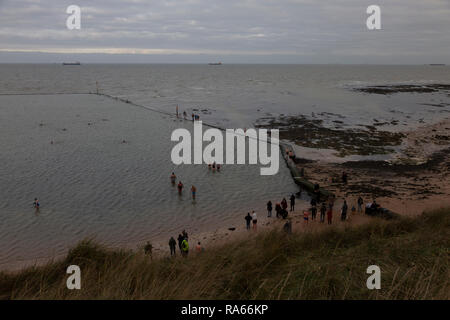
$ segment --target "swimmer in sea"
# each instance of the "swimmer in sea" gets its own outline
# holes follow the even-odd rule
[[[170,177],[170,178],[172,185],[175,185],[176,177],[176,176],[173,171]]]
[[[196,188],[193,184],[191,188],[192,195],[192,199],[195,200],[196,194]]]
[[[39,210],[40,205],[38,200],[39,199],[35,198],[33,203],[33,207],[34,207],[36,211],[40,211]]]
[[[183,187],[183,185],[181,181],[180,180],[177,187],[178,189],[178,193],[181,195]]]

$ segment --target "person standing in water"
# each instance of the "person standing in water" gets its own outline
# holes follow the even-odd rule
[[[272,202],[269,200],[267,204],[268,217],[271,217],[272,215]]]
[[[192,184],[191,191],[192,195],[192,199],[195,200],[196,196],[196,187],[193,185]]]
[[[257,228],[257,216],[255,212],[256,211],[252,211],[252,216],[253,228],[256,232]]]
[[[37,198],[35,198],[33,203],[33,207],[34,207],[36,212],[38,212],[40,207],[40,204]]]
[[[246,217],[245,215],[246,225],[246,229],[249,230],[250,230],[250,226],[252,219],[251,215],[250,214],[249,212]]]
[[[183,187],[183,185],[181,181],[180,180],[177,187],[178,189],[178,193],[181,195]]]
[[[170,253],[172,257],[172,255],[175,256],[176,254],[176,241],[172,236],[169,241]]]
[[[293,193],[290,198],[290,211],[294,211],[295,207],[295,197]]]
[[[175,185],[176,180],[176,176],[173,171],[170,177],[170,178],[172,185]]]

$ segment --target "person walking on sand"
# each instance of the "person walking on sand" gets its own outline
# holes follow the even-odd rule
[[[192,115],[192,121],[195,121],[195,116],[193,112]]]
[[[320,209],[320,222],[323,223],[324,223],[325,220],[326,208],[327,210],[325,202],[323,202]]]
[[[152,258],[152,251],[153,247],[151,243],[148,241],[144,247],[144,252],[145,254],[150,256],[151,260]]]
[[[181,254],[182,252],[182,242],[184,239],[183,235],[181,234],[179,234],[178,239],[178,244]]]
[[[176,180],[176,176],[173,171],[170,177],[170,178],[172,185],[175,185]]]
[[[307,226],[309,219],[309,210],[308,212],[307,210],[303,212],[304,220],[304,222]]]
[[[272,202],[269,200],[267,204],[268,217],[271,217],[272,215]]]
[[[249,230],[250,230],[250,226],[252,219],[251,215],[250,214],[249,212],[245,217],[246,223],[246,229]]]
[[[178,189],[178,193],[181,195],[183,187],[183,185],[181,181],[180,180],[177,187]]]
[[[195,248],[196,252],[198,253],[202,252],[202,247],[200,242],[198,242]]]
[[[295,197],[293,193],[290,197],[290,211],[294,211],[295,207]]]
[[[179,109],[178,105],[176,105],[176,106],[176,116],[178,119],[179,115],[178,109]]]
[[[281,206],[283,210],[287,210],[287,201],[284,197],[281,202]]]
[[[195,200],[196,196],[196,188],[193,184],[191,188],[192,195],[192,199]]]
[[[283,230],[288,234],[292,234],[292,223],[290,219],[288,219],[285,224],[284,223]]]
[[[281,214],[282,209],[280,203],[276,203],[275,207],[276,215],[276,219],[277,217],[278,219]]]
[[[358,207],[358,213],[360,213],[364,210],[362,210],[362,206],[364,202],[361,196],[359,196],[357,201]]]
[[[345,221],[347,216],[348,205],[347,204],[345,198],[344,201],[341,212],[341,221]]]
[[[327,220],[328,224],[330,224],[331,226],[332,222],[333,208],[333,204],[334,203],[330,202],[327,214]]]
[[[254,230],[256,231],[257,229],[257,214],[254,212],[256,211],[252,211],[252,215],[253,229]]]
[[[185,121],[187,119],[187,115],[186,111],[183,111],[183,117]]]
[[[316,216],[317,212],[317,207],[315,206],[314,205],[311,209],[311,215],[312,221],[315,221]]]
[[[175,256],[176,254],[176,241],[172,236],[169,241],[170,252],[171,256]]]
[[[346,172],[344,171],[342,174],[342,180],[343,184],[347,184],[348,180],[348,176]]]
[[[189,245],[187,239],[186,238],[184,239],[183,240],[181,244],[182,254],[184,257],[187,257],[189,252]]]

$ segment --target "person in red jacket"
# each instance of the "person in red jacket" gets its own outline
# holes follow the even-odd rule
[[[332,224],[333,207],[333,206],[332,202],[331,204],[330,202],[327,214],[327,218],[328,224]]]

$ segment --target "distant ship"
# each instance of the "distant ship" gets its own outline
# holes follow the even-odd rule
[[[220,62],[216,63],[209,63],[209,65],[222,65],[222,63]]]
[[[79,62],[64,62],[61,64],[66,65],[81,65],[81,63]]]
[[[445,64],[430,64],[430,66],[445,66]]]

